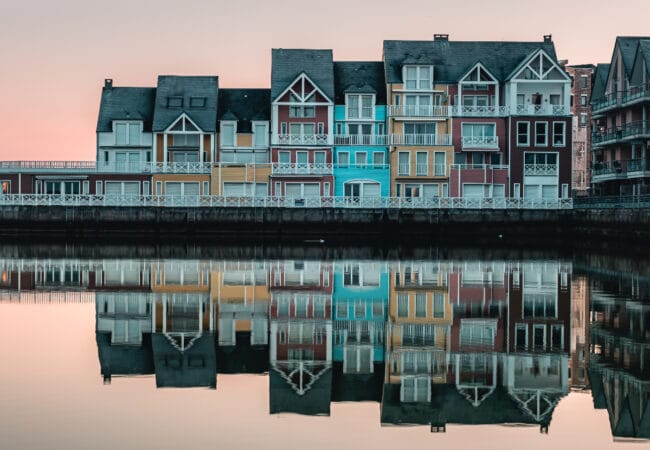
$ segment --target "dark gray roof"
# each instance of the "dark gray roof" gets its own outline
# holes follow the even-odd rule
[[[275,369],[270,369],[269,374],[270,396],[270,414],[281,413],[293,413],[305,415],[330,415],[330,407],[332,376],[332,370],[328,369],[321,375],[303,395],[299,395],[294,391],[290,385]]]
[[[598,64],[595,71],[593,85],[591,95],[592,103],[601,100],[604,95],[606,91],[606,87],[608,75],[610,68],[610,64]]]
[[[202,130],[206,132],[216,132],[217,112],[218,76],[159,76],[156,94],[155,107],[152,127],[154,131],[162,131],[166,129],[183,113],[187,114],[192,121]],[[205,98],[205,105],[201,107],[192,107],[189,102],[192,97]],[[168,107],[168,101],[169,97],[178,97],[182,99],[182,107]]]
[[[151,345],[151,334],[144,334],[142,342],[140,346],[128,345],[111,345],[111,333],[105,332],[96,332],[96,341],[98,348],[98,353],[101,373],[105,378],[109,378],[114,375],[141,375],[154,373],[154,368]]]
[[[218,112],[218,120],[237,120],[237,132],[248,133],[252,132],[252,125],[251,121],[269,121],[271,104],[270,93],[270,89],[219,89]]]
[[[550,42],[464,41],[401,41],[385,40],[383,46],[383,50],[387,83],[402,83],[402,66],[406,64],[425,64],[434,66],[434,82],[453,83],[458,81],[475,65],[480,62],[490,73],[500,81],[506,81],[515,69],[536,51],[542,48],[552,59],[557,60],[554,44]]]
[[[334,84],[333,61],[332,50],[286,49],[272,49],[271,94],[271,99],[276,100],[279,95],[288,88],[290,84],[300,75],[304,72],[330,100],[334,101]]]
[[[616,39],[616,46],[618,46],[621,52],[624,68],[627,75],[628,79],[630,78],[632,73],[632,69],[638,46],[640,40],[649,40],[650,36],[646,37],[636,37],[618,36]]]
[[[376,94],[376,105],[386,105],[386,87],[384,73],[384,67],[382,62],[334,62],[335,103],[341,105],[345,103],[345,93],[372,93]]]
[[[646,66],[646,70],[649,75],[650,73],[650,40],[641,40],[639,43],[639,54],[642,55],[644,62],[645,60]],[[636,65],[636,61],[635,59],[635,63]]]
[[[235,345],[229,346],[218,345],[217,350],[217,359],[219,362],[218,369],[219,373],[235,374],[238,373],[264,373],[269,371],[269,345],[252,346],[250,342],[251,332],[236,332]]]
[[[210,332],[195,339],[192,344],[182,352],[175,348],[165,334],[155,333],[152,338],[153,355],[157,387],[203,387],[216,388],[216,365],[215,336]]]
[[[156,88],[120,87],[104,86],[102,92],[96,132],[112,132],[112,121],[117,120],[140,120],[144,122],[143,128],[145,132],[150,132],[152,124]]]

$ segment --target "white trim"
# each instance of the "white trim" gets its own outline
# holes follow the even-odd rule
[[[552,124],[551,136],[552,142],[552,146],[555,147],[562,147],[566,146],[566,122],[562,121],[553,121]],[[563,128],[562,133],[562,143],[560,144],[556,144],[555,141],[555,125],[557,124],[561,124]]]
[[[287,88],[283,91],[274,99],[273,98],[272,104],[276,105],[285,104],[296,104],[292,102],[279,102],[278,99],[290,92],[294,93],[298,96],[291,88],[300,80],[302,80],[303,92],[303,100],[305,100],[310,97],[316,92],[320,93],[327,101],[326,103],[312,103],[315,105],[333,105],[333,101],[326,95],[324,93],[313,80],[310,79],[305,72],[301,72],[295,79],[288,83]],[[306,80],[314,87],[314,91],[310,93],[306,98],[304,95],[304,82]],[[304,101],[302,103],[304,105],[310,105]]]
[[[163,131],[166,134],[194,134],[205,133],[205,131],[200,128],[186,113],[181,113],[176,119],[172,121],[170,125]],[[174,131],[170,131],[172,127],[177,123],[183,118],[190,122],[198,131],[184,131],[180,132]]]
[[[548,147],[548,122],[544,121],[538,121],[534,122],[534,147]],[[540,124],[545,124],[544,143],[540,145],[537,141],[538,132],[537,131],[537,125]]]
[[[556,61],[547,54],[543,49],[539,49],[531,54],[528,58],[524,59],[522,66],[507,79],[517,82],[526,81],[543,82],[549,81],[552,82],[560,82],[564,80],[551,80],[545,79],[553,69],[557,69],[563,76],[565,81],[571,81],[570,77],[562,67],[558,65]],[[534,59],[540,57],[540,54],[548,60],[553,65],[550,69],[543,73],[542,74],[541,59],[540,64],[539,72],[530,65]],[[541,77],[534,80],[516,79],[526,68],[529,68],[539,76]]]

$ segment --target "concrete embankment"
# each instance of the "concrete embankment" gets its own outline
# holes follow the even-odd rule
[[[595,209],[549,210],[516,209],[504,210],[472,209],[404,209],[296,208],[193,208],[57,206],[0,206],[0,236],[5,238],[15,236],[63,236],[91,239],[95,237],[126,238],[220,238],[299,240],[312,239],[377,241],[382,240],[406,241],[416,239],[431,241],[443,241],[447,239],[528,239],[634,241],[650,242],[650,209]]]

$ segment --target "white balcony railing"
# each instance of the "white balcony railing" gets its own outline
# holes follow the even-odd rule
[[[498,140],[498,136],[462,136],[462,148],[493,148],[498,149],[499,144]]]
[[[335,135],[334,140],[334,145],[388,145],[388,135]]]
[[[570,106],[560,105],[517,105],[514,111],[511,111],[510,114],[515,115],[530,115],[541,116],[545,115],[549,116],[564,115],[571,115]]]
[[[506,116],[508,113],[508,106],[497,106],[493,105],[487,106],[472,106],[456,105],[451,108],[451,113],[453,116],[474,117],[497,117]]]
[[[95,161],[0,161],[0,172],[21,171],[56,171],[60,170],[69,171],[80,170],[89,171],[94,171],[96,167]]]
[[[278,208],[323,208],[440,209],[573,209],[573,199],[569,198],[546,199],[504,198],[431,197],[427,198],[383,197],[364,198],[360,197],[253,197],[193,196],[110,195],[11,194],[0,195],[0,205],[47,206],[97,206],[140,207],[215,207],[232,208],[251,207]]]
[[[447,106],[429,105],[389,105],[389,117],[408,117],[412,118],[417,117],[448,117],[449,113],[449,109]]]
[[[524,164],[524,175],[529,176],[547,176],[554,176],[558,174],[558,164]]]
[[[390,144],[393,145],[427,146],[444,146],[451,145],[452,142],[451,135],[447,134],[391,134]]]
[[[275,143],[278,145],[329,145],[328,134],[303,135],[285,134],[277,135],[277,139]]]
[[[333,165],[328,163],[272,163],[272,175],[328,175],[333,173]]]
[[[96,173],[132,173],[136,174],[147,173],[210,173],[211,167],[215,164],[207,162],[117,162],[72,161],[4,161],[0,163],[0,172],[14,172],[27,171],[36,173],[41,172],[59,173],[64,172],[68,173],[77,171],[87,173],[91,172]]]

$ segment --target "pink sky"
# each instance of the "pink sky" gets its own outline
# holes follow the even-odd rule
[[[0,14],[0,139],[0,160],[39,159],[93,159],[95,152],[95,127],[103,78],[113,78],[116,86],[155,86],[157,74],[217,74],[222,87],[270,87],[270,48],[333,48],[336,60],[380,60],[383,39],[427,40],[435,33],[449,33],[452,40],[541,40],[544,34],[552,34],[559,57],[573,64],[608,62],[616,35],[650,35],[647,19],[650,14],[650,4],[645,0],[610,2],[551,0],[536,4],[519,0],[470,0],[446,2],[431,0],[331,0],[318,4],[295,0],[254,1],[250,0],[174,0],[115,0],[108,2],[81,0],[23,0],[4,3]]]

